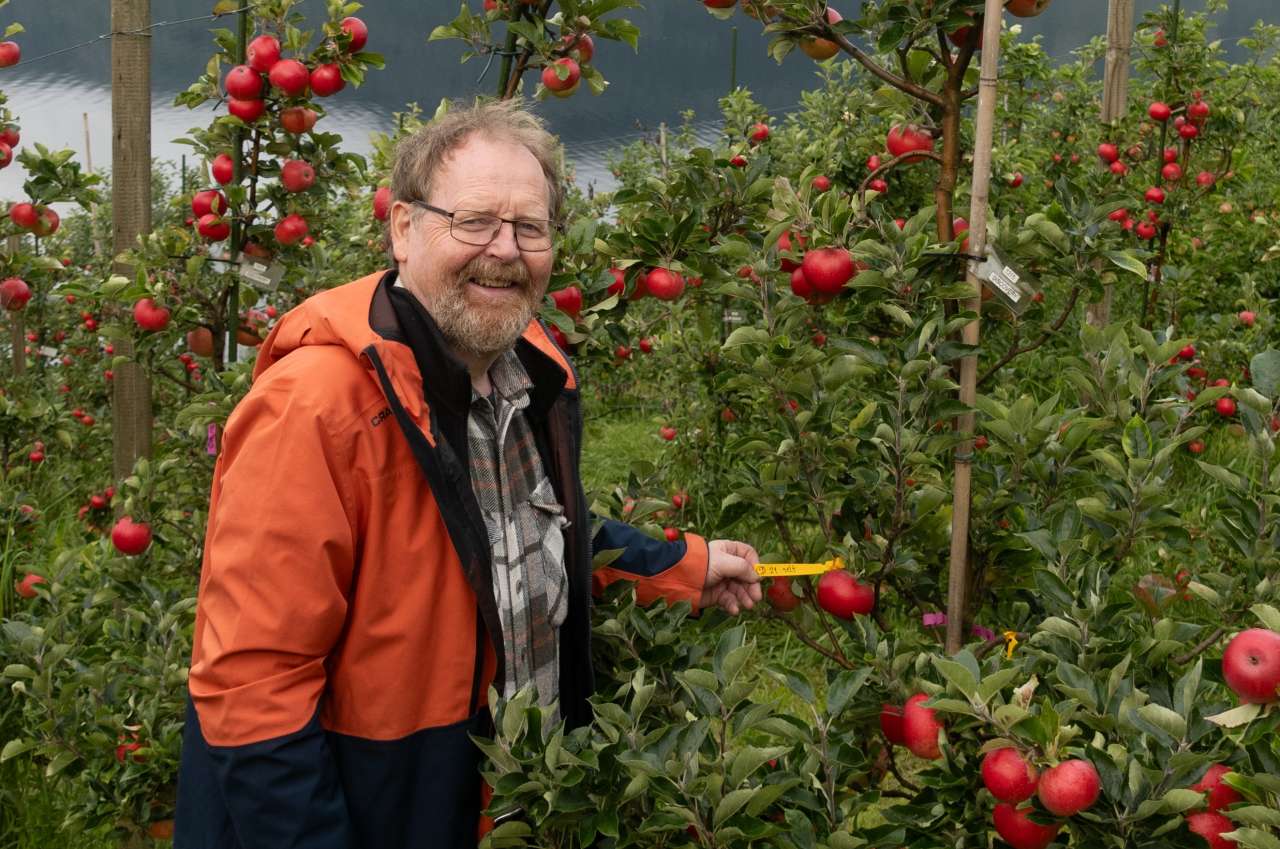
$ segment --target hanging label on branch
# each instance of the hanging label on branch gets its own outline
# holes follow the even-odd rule
[[[283,276],[284,270],[283,266],[278,263],[267,264],[246,258],[242,258],[240,264],[240,278],[259,288],[275,290]]]
[[[1027,275],[1004,260],[992,245],[986,247],[987,255],[983,261],[969,260],[975,267],[974,274],[997,298],[1004,305],[1016,315],[1021,315],[1027,309],[1038,290],[1033,281]]]

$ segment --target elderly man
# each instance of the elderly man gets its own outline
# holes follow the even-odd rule
[[[479,755],[468,735],[489,733],[488,686],[507,694],[530,685],[574,727],[590,720],[590,593],[617,579],[634,580],[641,600],[684,600],[737,613],[760,599],[755,550],[742,542],[656,541],[619,522],[592,520],[579,475],[581,424],[578,375],[535,317],[551,274],[563,194],[555,141],[534,116],[508,102],[455,110],[401,143],[393,173],[390,239],[397,267],[314,296],[282,319],[258,354],[254,386],[229,419],[214,477],[195,628],[175,841],[177,849],[451,849],[475,846],[482,802]],[[593,551],[622,550],[609,567],[592,571]]]

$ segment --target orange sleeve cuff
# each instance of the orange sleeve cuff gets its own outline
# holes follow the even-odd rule
[[[706,580],[709,560],[708,544],[703,537],[688,532],[684,538],[687,548],[685,556],[669,568],[658,574],[650,577],[640,577],[626,571],[605,567],[596,570],[593,574],[593,593],[600,594],[604,588],[618,580],[627,580],[635,582],[638,603],[646,606],[661,598],[671,605],[680,601],[689,601],[696,613]]]

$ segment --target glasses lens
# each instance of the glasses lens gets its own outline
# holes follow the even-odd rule
[[[503,223],[502,219],[485,213],[463,210],[458,210],[453,215],[451,233],[457,239],[465,243],[478,246],[487,245],[497,237]],[[523,251],[542,251],[550,249],[552,243],[553,229],[549,221],[541,219],[521,219],[514,222],[514,232],[517,245]]]

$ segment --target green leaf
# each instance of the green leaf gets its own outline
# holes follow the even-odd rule
[[[969,669],[960,663],[934,656],[930,659],[943,677],[969,699],[973,699],[977,694],[978,683],[975,677]]]
[[[1150,703],[1138,709],[1137,714],[1151,724],[1167,732],[1176,740],[1182,740],[1187,730],[1186,721],[1183,717],[1171,709],[1155,703]]]
[[[1229,813],[1232,820],[1248,826],[1269,827],[1280,827],[1280,810],[1257,805],[1250,805],[1244,807],[1234,808]]]
[[[55,776],[71,764],[77,760],[79,756],[75,752],[69,751],[62,751],[52,759],[46,768],[45,773],[46,777],[51,777]]]
[[[1145,280],[1147,276],[1147,269],[1144,263],[1128,251],[1108,251],[1104,254],[1114,265],[1121,269],[1129,272],[1140,278]]]
[[[1231,832],[1226,832],[1221,836],[1235,841],[1238,845],[1247,849],[1280,849],[1280,840],[1267,832],[1253,828],[1243,827]]]
[[[758,788],[751,787],[732,790],[723,797],[716,808],[713,820],[714,826],[718,828],[724,821],[735,814],[745,806],[757,792]]]
[[[1280,351],[1269,349],[1256,354],[1250,361],[1250,373],[1254,389],[1274,401],[1280,393]]]
[[[7,761],[34,748],[37,744],[37,740],[24,740],[20,738],[16,738],[8,741],[0,752],[0,763]]]
[[[1256,704],[1245,704],[1218,714],[1206,717],[1208,721],[1225,728],[1234,728],[1251,723],[1260,713],[1263,706]]]
[[[1167,792],[1163,798],[1163,812],[1171,814],[1178,814],[1202,804],[1204,800],[1203,793],[1185,788],[1176,788]]]
[[[1154,445],[1152,435],[1145,421],[1139,415],[1135,415],[1125,426],[1123,436],[1123,446],[1126,456],[1131,460],[1136,458],[1145,459],[1150,458],[1154,452]]]
[[[1262,623],[1267,628],[1272,631],[1280,632],[1280,611],[1270,605],[1260,603],[1252,606],[1250,610]]]

